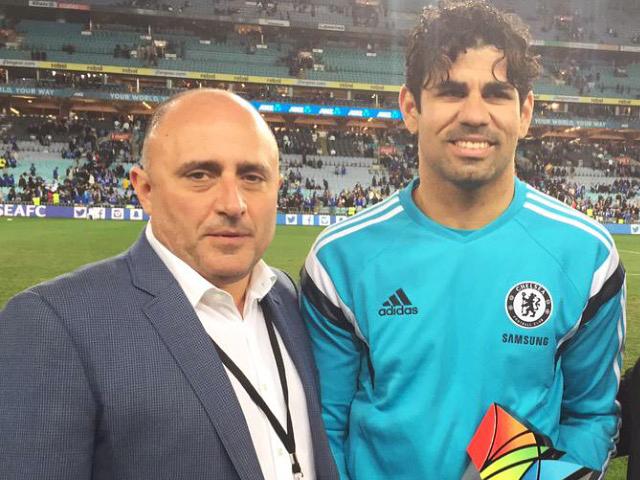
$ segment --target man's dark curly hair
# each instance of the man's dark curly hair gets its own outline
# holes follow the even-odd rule
[[[492,45],[504,52],[507,63],[507,80],[518,91],[521,104],[532,89],[533,80],[539,75],[541,68],[537,57],[531,52],[530,45],[531,37],[527,27],[518,16],[502,12],[482,0],[442,1],[436,8],[425,7],[419,23],[410,36],[406,58],[406,84],[413,97],[420,112],[420,96],[423,88],[446,80],[451,67],[459,55],[468,49],[484,45]]]

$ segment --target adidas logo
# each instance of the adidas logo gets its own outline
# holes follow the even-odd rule
[[[414,315],[418,313],[418,308],[414,307],[402,288],[396,290],[394,294],[390,296],[388,300],[383,303],[383,307],[378,310],[379,316],[405,315]]]

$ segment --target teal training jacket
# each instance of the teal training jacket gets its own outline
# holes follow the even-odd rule
[[[602,225],[517,179],[513,200],[507,210],[487,227],[472,231],[455,231],[431,221],[417,207],[411,196],[418,180],[377,205],[325,230],[315,241],[301,274],[301,304],[311,335],[320,377],[324,420],[342,479],[358,480],[459,480],[470,461],[465,449],[490,404],[496,402],[551,440],[556,448],[567,452],[565,459],[602,472],[613,452],[618,429],[618,409],[615,399],[619,383],[625,327],[625,274],[611,236]]]

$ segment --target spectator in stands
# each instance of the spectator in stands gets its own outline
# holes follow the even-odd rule
[[[119,479],[276,478],[305,477],[338,480],[321,421],[313,358],[298,310],[295,286],[284,273],[270,268],[260,259],[274,235],[279,178],[277,145],[266,123],[249,104],[228,92],[201,89],[172,98],[154,113],[142,158],[143,169],[135,166],[130,177],[146,211],[153,217],[139,240],[127,253],[18,294],[0,314],[0,369],[2,376],[0,394],[0,444],[2,477],[17,480],[40,478],[79,480],[117,475]]]
[[[541,69],[522,21],[481,1],[443,2],[425,10],[408,42],[406,84],[400,92],[400,107],[407,130],[417,135],[419,175],[409,186],[380,205],[325,231],[310,251],[301,274],[302,310],[308,322],[318,364],[324,416],[332,447],[342,478],[378,479],[383,471],[397,477],[457,479],[477,471],[465,451],[483,415],[495,402],[554,442],[556,448],[567,453],[561,459],[598,471],[604,469],[614,445],[618,421],[615,400],[622,349],[624,273],[612,239],[601,225],[544,196],[514,177],[517,140],[526,136],[533,113],[532,82]]]

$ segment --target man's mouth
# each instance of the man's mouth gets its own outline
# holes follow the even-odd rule
[[[479,150],[488,148],[493,145],[487,141],[474,141],[461,140],[452,142],[455,145],[460,148],[466,149],[470,149]]]
[[[493,150],[496,142],[486,138],[470,138],[461,138],[453,139],[448,142],[454,155],[465,158],[477,158],[479,159],[484,158],[490,154]]]
[[[239,242],[243,242],[248,239],[251,235],[250,231],[242,230],[222,229],[220,230],[215,230],[207,232],[206,236],[213,239],[218,242],[229,243],[227,242],[235,243]]]

